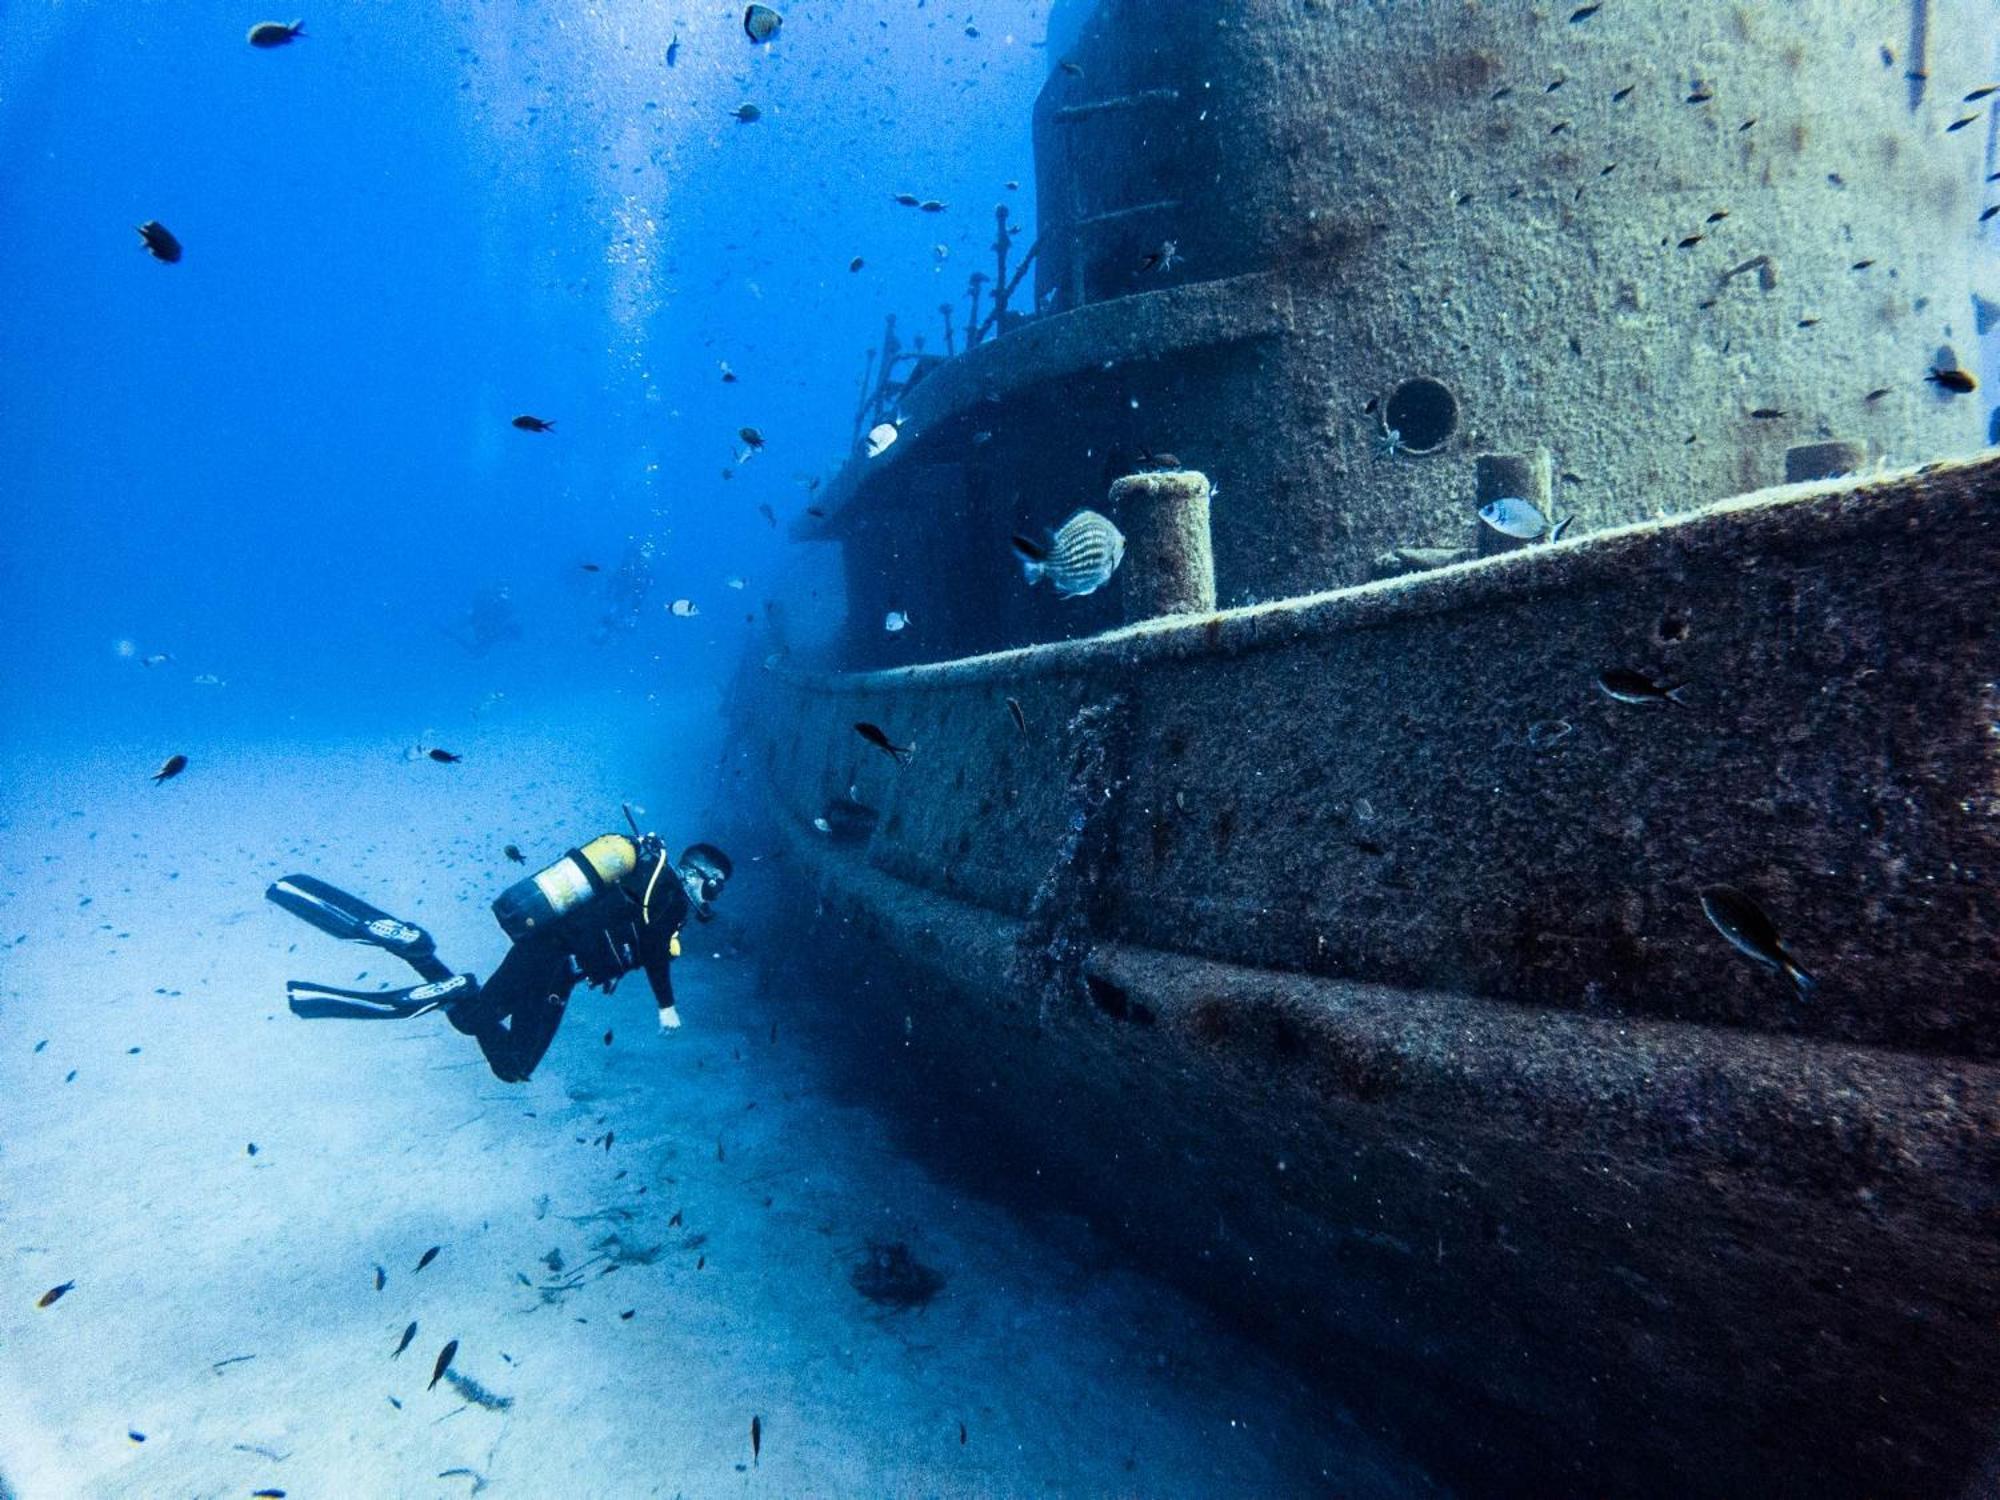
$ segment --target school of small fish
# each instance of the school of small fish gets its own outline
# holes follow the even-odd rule
[[[1541,718],[1520,726],[1526,715],[1511,721],[1503,736],[1515,751],[1524,742],[1529,749],[1555,752],[1537,763],[1546,766],[1555,765],[1589,747],[1598,728],[1588,714],[1601,712],[1608,722],[1683,723],[1699,718],[1699,705],[1689,706],[1690,685],[1632,665],[1604,667],[1594,678],[1595,691],[1610,704],[1591,699],[1589,680],[1579,673],[1576,683],[1576,699],[1559,705],[1559,711],[1573,714],[1575,719]],[[1117,573],[1125,556],[1126,536],[1108,515],[1083,507],[1045,534],[1014,534],[1009,541],[1028,589],[1046,582],[1059,599],[1087,598],[1105,587]],[[1761,969],[1788,982],[1798,1001],[1810,1000],[1818,981],[1804,969],[1782,936],[1777,922],[1759,901],[1733,885],[1713,884],[1700,887],[1696,897],[1705,920],[1730,948]],[[913,1257],[905,1244],[869,1244],[867,1258],[855,1268],[850,1279],[858,1293],[873,1302],[901,1309],[919,1308],[935,1297],[944,1283],[941,1275]],[[1516,541],[1551,544],[1561,541],[1576,518],[1573,514],[1556,518],[1542,507],[1520,496],[1500,496],[1476,507],[1477,521],[1493,532]],[[1717,241],[1724,241],[1743,221],[1730,222],[1730,209],[1714,208],[1701,217],[1702,204],[1661,239],[1662,253],[1692,265],[1715,253]],[[1121,275],[1135,272],[1149,279],[1147,285],[1163,288],[1162,295],[1173,295],[1169,274],[1184,264],[1179,240],[1150,235],[1133,241],[1120,262]],[[800,8],[798,25],[782,43],[786,17],[768,4],[748,4],[741,12],[741,32],[751,45],[758,48],[778,47],[782,52],[805,44],[810,17]],[[453,1337],[437,1352],[427,1390],[433,1390],[443,1381],[473,1404],[497,1411],[512,1403],[506,1397],[496,1397],[471,1377],[454,1368],[461,1342]],[[762,428],[746,424],[737,427],[736,467],[744,472],[744,489],[767,475],[768,468],[783,461],[779,456],[794,449],[784,430],[773,422],[780,441],[778,447],[752,469],[744,467],[754,457],[766,453],[769,444]],[[1939,356],[1921,380],[1940,403],[1975,394],[1980,387],[1976,375],[1953,357]],[[843,837],[849,829],[871,829],[880,814],[854,798],[852,786],[849,796],[828,802],[826,814],[811,819],[813,828],[830,837]],[[852,727],[859,739],[900,769],[911,764],[916,750],[915,743],[898,743],[899,738],[875,722],[854,721]],[[141,248],[155,260],[167,266],[183,261],[183,244],[159,220],[148,220],[136,226]],[[287,47],[308,37],[301,21],[255,23],[247,33],[247,45],[265,51]],[[757,145],[781,134],[793,109],[776,90],[766,96],[778,111],[765,132],[751,132],[740,138],[718,119],[713,102],[704,109],[703,119],[723,134]],[[1402,468],[1412,451],[1403,442],[1402,431],[1391,426],[1372,400],[1366,414],[1378,419],[1369,437],[1379,454]],[[559,440],[547,445],[506,440],[510,452],[526,456],[522,461],[533,463],[548,455],[559,455],[575,447],[587,430],[588,416],[568,428]],[[879,459],[903,438],[904,424],[900,419],[873,424],[861,435],[860,454],[867,460]],[[1795,421],[1805,409],[1797,401],[1787,406],[1748,403],[1766,393],[1749,394],[1733,415],[1766,424]],[[892,476],[923,460],[931,439],[918,427],[912,425],[910,443],[896,459],[874,471]],[[921,214],[944,215],[951,211],[947,200],[900,191],[892,195],[893,203]],[[1675,89],[1676,99],[1696,108],[1712,104],[1716,96],[1712,85],[1699,79],[1685,80]],[[556,433],[556,421],[523,412],[512,417],[508,425],[521,433],[543,435]],[[213,765],[204,752],[204,768],[199,778],[161,799],[164,804],[185,797],[198,797],[213,784]],[[181,776],[190,766],[188,755],[174,752],[149,777],[156,786]],[[1006,696],[1003,703],[1016,738],[1030,740],[1030,722],[1020,699]],[[1133,472],[1154,472],[1181,468],[1181,461],[1174,455],[1142,453],[1132,466]],[[1724,273],[1725,277],[1754,270],[1765,291],[1771,290],[1776,272],[1767,257],[1758,257]],[[749,126],[766,118],[763,106],[746,99],[725,112],[740,126]],[[750,1465],[760,1468],[765,1432],[760,1411],[749,1418]],[[889,608],[881,615],[884,634],[899,635],[912,628],[912,617],[905,609]],[[691,597],[676,597],[664,607],[677,620],[700,617],[702,610]],[[413,1318],[403,1327],[388,1359],[398,1360],[412,1345],[419,1332],[419,1322]],[[47,1289],[35,1304],[40,1309],[50,1309],[79,1285],[73,1279]],[[1056,737],[1050,723],[1059,723],[1045,697],[1036,697],[1042,740]],[[419,755],[441,765],[458,765],[465,757],[440,747],[419,748]],[[1597,3],[1574,8],[1566,18],[1571,25],[1585,25],[1603,8]],[[437,1261],[443,1247],[434,1245],[423,1251],[408,1274],[418,1274]],[[728,438],[727,422],[710,429],[706,440],[719,445],[709,463],[721,461],[720,446]],[[1072,80],[1083,80],[1084,70],[1074,59],[1062,59],[1056,64],[1059,73]],[[164,667],[175,659],[168,653],[159,652],[136,658],[144,668]],[[1980,120],[1980,114],[1968,114],[1942,126],[1946,134],[1956,133]],[[664,65],[672,69],[678,65],[681,43],[677,33],[664,51]],[[769,501],[759,502],[756,512],[772,529],[778,526],[778,513]],[[978,539],[997,568],[1001,562],[997,535]],[[735,385],[741,378],[726,360],[717,362],[721,383]],[[937,631],[942,616],[926,616],[926,626],[910,639],[920,642]],[[509,842],[502,847],[503,858],[513,863],[527,863],[520,847]],[[835,502],[829,498],[825,506],[806,506],[804,516],[824,521]],[[487,408],[480,419],[488,431],[498,429],[497,416],[507,408]],[[749,581],[741,575],[723,577],[723,586],[733,591],[746,590]],[[376,1292],[384,1291],[389,1277],[383,1265],[375,1264],[373,1280]],[[471,1476],[477,1488],[485,1482],[470,1469],[446,1469],[440,1476]],[[591,1141],[609,1154],[615,1137],[609,1129]],[[857,253],[846,263],[849,274],[859,274],[869,262]],[[192,679],[203,686],[223,686],[222,678],[205,673]],[[491,758],[484,756],[463,775],[484,775]],[[1635,85],[1627,85],[1608,96],[1614,104],[1628,99]],[[1892,387],[1883,385],[1862,399],[1871,403],[1891,394]],[[547,1266],[553,1277],[566,1274],[558,1253]],[[931,249],[934,261],[946,260],[950,248],[940,242]],[[1968,104],[1982,99],[1995,90],[1986,87],[1965,95]],[[578,563],[578,571],[595,575],[604,571],[599,563]],[[550,1290],[567,1290],[577,1283],[570,1281],[540,1288],[546,1301]],[[1854,273],[1867,272],[1875,262],[1863,258],[1852,263]],[[280,1497],[285,1491],[268,1487],[251,1492],[257,1496]],[[1626,710],[1654,710],[1671,707],[1682,711],[1672,716]],[[749,358],[739,351],[754,382],[760,375]],[[1550,134],[1568,134],[1571,122],[1559,121]],[[979,30],[968,19],[963,26],[965,36],[976,38]],[[588,584],[571,579],[578,590],[601,588],[602,580]],[[857,605],[857,615],[863,631],[874,610],[863,613]],[[1804,316],[1796,325],[1801,329],[1811,328],[1819,319]],[[991,432],[982,431],[973,437],[975,446],[990,440]],[[450,1271],[458,1256],[442,1271],[426,1279],[427,1285]],[[996,716],[984,721],[998,733],[1005,733]],[[968,1443],[966,1425],[958,1423],[959,1444]],[[870,186],[869,193],[879,210],[880,186]],[[767,669],[779,665],[782,651],[765,660]],[[1506,98],[1512,90],[1505,88],[1491,95],[1494,103]],[[1984,209],[1982,222],[2000,211],[2000,204]],[[131,1442],[145,1442],[146,1437],[135,1429],[128,1434]],[[371,1358],[379,1359],[379,1346],[370,1334]],[[620,1312],[620,1321],[632,1321],[637,1309]],[[930,222],[932,230],[954,222],[950,219]],[[131,244],[125,240],[120,254],[130,258]],[[1019,747],[1023,755],[1035,752],[1037,744]],[[717,1137],[716,1159],[723,1160],[723,1145]],[[923,777],[930,763],[928,756],[916,774]],[[699,1246],[702,1236],[692,1236],[688,1248]],[[384,1341],[394,1325],[390,1324],[379,1332]],[[198,264],[181,275],[194,275],[202,269]],[[453,783],[456,777],[438,777],[439,784]],[[1552,94],[1562,84],[1559,79],[1546,90]],[[679,1226],[682,1215],[677,1211],[670,1222]],[[741,80],[731,88],[731,96],[746,83]],[[1756,121],[1748,120],[1737,130],[1748,130]],[[135,780],[143,765],[129,768]],[[837,271],[838,259],[829,259],[828,267]],[[390,1402],[400,1410],[402,1401],[390,1396]],[[613,1040],[609,1029],[604,1034],[605,1046]],[[523,1286],[532,1284],[525,1275],[518,1276]],[[731,44],[739,54],[745,51],[738,42]],[[950,311],[946,305],[946,327],[950,329]],[[1916,376],[1912,369],[1907,378],[1915,386]],[[881,763],[868,756],[869,763],[880,769]],[[144,269],[145,276],[167,275]],[[1634,652],[1634,659],[1644,660],[1644,652]],[[917,179],[911,185],[922,187],[929,184]],[[866,780],[860,770],[847,773]],[[695,1263],[698,1269],[705,1265],[705,1256]],[[148,681],[158,681],[169,674],[162,673]],[[1737,204],[1738,213],[1747,212],[1745,205]],[[1053,508],[1038,515],[1059,514]],[[914,402],[906,410],[920,412]],[[1196,447],[1186,450],[1200,457]],[[626,1152],[633,1150],[628,1137]],[[1179,446],[1188,439],[1174,439]],[[724,469],[725,479],[734,471]],[[616,1270],[615,1262],[604,1269]],[[1762,431],[1784,431],[1767,427]]]

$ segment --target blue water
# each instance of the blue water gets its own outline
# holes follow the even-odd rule
[[[937,343],[937,308],[988,262],[997,200],[1033,221],[1027,110],[1045,68],[1045,4],[983,7],[972,38],[960,12],[899,1],[806,5],[768,48],[750,45],[731,6],[337,6],[308,18],[305,39],[268,52],[246,46],[241,8],[203,4],[11,4],[0,17],[10,308],[0,332],[9,498],[20,516],[5,553],[4,626],[11,678],[70,720],[146,714],[164,730],[185,710],[160,691],[159,677],[223,676],[239,713],[323,714],[330,723],[425,710],[463,655],[434,628],[502,581],[531,629],[492,669],[512,683],[593,678],[647,691],[708,689],[733,664],[743,622],[789,550],[757,505],[789,522],[808,503],[805,486],[845,446],[863,357],[890,312]],[[613,568],[632,537],[656,544],[654,609],[688,596],[704,611],[692,622],[650,618],[619,650],[581,658],[569,649],[602,607],[581,562]],[[119,673],[108,655],[119,640],[175,656],[174,673]],[[186,246],[177,266],[149,259],[132,226],[157,218]],[[920,214],[891,201],[898,191],[950,202],[947,214]],[[741,427],[759,428],[769,446],[739,465]],[[548,436],[511,429],[520,412],[556,422]],[[764,118],[742,126],[728,112],[748,100]]]
[[[7,224],[0,413],[8,542],[0,552],[0,749],[0,1203],[0,1495],[631,1495],[1424,1494],[1428,1483],[1290,1374],[1059,1214],[1022,1216],[908,1160],[869,1109],[830,1089],[790,1021],[843,995],[768,992],[751,929],[723,920],[694,940],[677,976],[687,1026],[663,1039],[641,983],[579,1001],[531,1084],[506,1088],[437,1016],[388,1025],[301,1022],[284,1013],[284,980],[406,984],[386,956],[311,932],[262,900],[277,875],[316,872],[430,928],[452,962],[487,974],[504,946],[487,905],[520,871],[620,822],[620,802],[676,842],[699,834],[726,744],[717,701],[776,579],[808,604],[801,637],[838,621],[837,577],[814,575],[782,533],[848,438],[863,353],[896,312],[907,344],[988,260],[996,201],[1033,224],[1028,109],[1049,65],[1047,4],[800,0],[773,45],[751,46],[732,4],[323,4],[289,47],[248,47],[251,11],[201,0],[17,0],[0,9],[0,223]],[[851,1284],[871,1241],[904,1242],[946,1279],[930,1306],[885,1313]],[[133,228],[162,221],[186,248],[177,265],[149,258]],[[468,1385],[425,1381],[448,1339]],[[482,597],[501,630],[481,643],[468,616]],[[892,202],[903,191],[951,205],[931,215]]]

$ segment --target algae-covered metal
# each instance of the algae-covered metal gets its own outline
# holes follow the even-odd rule
[[[860,422],[895,417],[895,448],[845,462],[800,538],[841,547],[851,628],[832,657],[746,673],[737,708],[756,784],[825,944],[868,968],[850,1026],[1008,1130],[1044,1171],[1181,1277],[1337,1373],[1343,1393],[1475,1491],[1946,1495],[1977,1479],[1999,1413],[2000,1206],[2000,459],[1978,458],[1984,397],[1929,378],[1969,336],[1985,132],[1950,128],[1981,85],[1991,8],[1973,0],[1771,7],[1105,4],[1050,77],[1035,113],[1040,235],[1010,276],[1003,214],[996,305],[952,359],[887,352]],[[1118,578],[1086,598],[1026,589],[1005,539],[1081,506],[1100,509],[1133,539]],[[901,766],[856,739],[857,721],[923,749]]]

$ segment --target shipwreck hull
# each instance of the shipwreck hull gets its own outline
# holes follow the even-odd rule
[[[2000,900],[1999,460],[1906,475],[1752,495],[1687,516],[1390,582],[959,661],[855,675],[772,671],[738,705],[753,775],[820,915],[821,937],[873,968],[853,1024],[935,1071],[1078,1197],[1168,1270],[1344,1376],[1429,1462],[1481,1491],[1951,1495],[1971,1481],[2000,1417]],[[1696,892],[1719,881],[1753,892],[1821,983],[1809,1001],[1731,950],[1705,922]],[[1687,685],[1684,705],[1617,703],[1595,686],[1612,666]],[[824,836],[813,821],[849,790],[881,815],[866,839]],[[917,748],[902,768],[853,733],[861,720]]]

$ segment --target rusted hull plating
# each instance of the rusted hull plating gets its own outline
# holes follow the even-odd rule
[[[1949,1495],[1975,1471],[2000,1405],[2000,1251],[2000,902],[2000,650],[1991,605],[2000,571],[2000,460],[1742,498],[1686,518],[1360,589],[971,660],[855,676],[772,675],[743,709],[766,793],[835,939],[862,934],[868,960],[917,984],[874,1014],[1169,1269],[1393,1400],[1440,1471],[1549,1481],[1629,1491]],[[1821,985],[1809,1002],[1729,948],[1704,920],[1695,892],[1718,880],[1755,892]],[[865,845],[829,842],[811,821],[850,785],[883,816]],[[1624,705],[1595,687],[1610,666],[1688,685],[1684,705]],[[901,770],[854,735],[858,719],[918,749]]]

